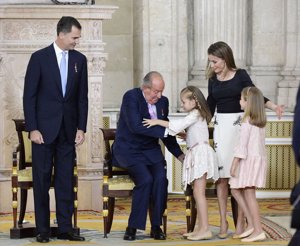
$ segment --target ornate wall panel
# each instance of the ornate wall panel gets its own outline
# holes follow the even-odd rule
[[[89,78],[89,107],[88,124],[85,144],[78,149],[77,154],[79,177],[80,180],[101,180],[102,155],[100,134],[99,129],[102,125],[102,114],[103,102],[102,82],[107,56],[104,49],[105,44],[102,38],[102,21],[106,19],[111,19],[113,12],[118,8],[114,6],[103,6],[53,5],[15,5],[0,5],[0,88],[2,92],[0,100],[0,109],[2,113],[0,116],[0,136],[3,140],[0,144],[0,149],[2,154],[0,158],[0,181],[0,185],[6,186],[6,182],[10,183],[10,176],[11,160],[12,149],[17,144],[17,138],[12,118],[23,118],[23,112],[22,101],[24,78],[28,62],[30,57],[33,52],[49,45],[56,39],[56,25],[61,16],[66,15],[70,15],[76,17],[82,25],[82,30],[80,43],[76,49],[87,55]],[[91,194],[97,189],[89,187],[89,192],[81,193],[89,203],[84,205],[86,209],[92,209]],[[8,204],[0,202],[0,211],[8,211]],[[100,204],[97,204],[94,209],[99,209]],[[97,195],[100,196],[100,190],[97,190]]]

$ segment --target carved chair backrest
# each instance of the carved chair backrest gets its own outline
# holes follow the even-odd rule
[[[118,167],[114,167],[112,164],[112,156],[111,147],[115,139],[116,129],[114,128],[110,128],[106,129],[104,128],[100,128],[102,132],[104,141],[105,151],[104,155],[103,174],[109,176],[107,177],[111,177],[117,175],[128,175],[128,172],[124,169]]]
[[[23,119],[13,119],[17,133],[19,143],[18,144],[18,149],[20,154],[19,159],[19,170],[27,168],[25,167],[30,167],[32,166],[31,157],[31,143],[28,137],[28,132],[25,131],[25,120]]]

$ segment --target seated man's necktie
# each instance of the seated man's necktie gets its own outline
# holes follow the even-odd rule
[[[155,105],[152,105],[148,103],[148,109],[151,119],[157,119],[157,113],[156,115]]]

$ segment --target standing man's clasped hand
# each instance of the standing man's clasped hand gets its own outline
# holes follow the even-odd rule
[[[43,144],[44,142],[42,134],[41,135],[40,131],[36,130],[32,131],[30,133],[30,140],[35,143],[38,144]]]
[[[85,136],[84,131],[80,130],[77,130],[75,141],[75,145],[76,147],[82,144],[83,144],[84,140],[85,140]]]

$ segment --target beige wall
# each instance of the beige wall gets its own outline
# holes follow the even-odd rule
[[[169,97],[170,103],[170,112],[176,112],[179,108],[178,91],[187,84],[199,86],[206,94],[207,88],[207,82],[205,78],[206,50],[210,43],[221,40],[229,43],[233,48],[238,66],[246,68],[255,84],[261,89],[266,96],[275,102],[286,105],[286,111],[293,111],[297,89],[299,85],[300,71],[299,52],[295,52],[300,45],[299,39],[300,33],[296,23],[299,23],[300,14],[297,10],[300,0],[258,0],[248,1],[230,0],[220,3],[216,0],[164,0],[96,0],[96,4],[112,4],[120,7],[112,20],[107,22],[104,26],[104,40],[107,44],[106,49],[109,55],[105,70],[104,83],[104,109],[119,108],[122,96],[126,90],[138,85],[144,74],[150,70],[159,70],[164,76],[166,83],[165,95]],[[223,8],[230,9],[232,15],[226,15]],[[216,13],[223,13],[216,18],[210,18]],[[275,22],[273,16],[277,17]]]
[[[108,58],[105,69],[105,74],[103,80],[103,104],[104,108],[119,108],[123,94],[127,90],[133,87],[133,45],[132,40],[133,36],[132,27],[132,0],[96,0],[95,4],[100,5],[112,5],[120,7],[114,14],[113,20],[107,20],[103,26],[103,41],[106,43],[105,50],[108,54]]]

